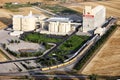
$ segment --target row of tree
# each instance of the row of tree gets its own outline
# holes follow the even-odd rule
[[[83,66],[89,59],[93,54],[101,45],[102,44],[106,41],[111,33],[115,30],[117,26],[111,26],[111,28],[105,33],[107,34],[105,34],[96,42],[94,46],[92,46],[92,48],[88,50],[87,54],[84,56],[85,57],[81,59],[74,68],[74,69],[79,70],[83,67]]]

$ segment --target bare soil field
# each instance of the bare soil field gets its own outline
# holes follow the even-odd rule
[[[49,0],[0,0],[0,5],[4,5],[6,3],[13,2],[22,3],[26,3],[31,2],[29,3],[39,2],[43,2],[49,4],[55,4],[59,1]]]
[[[13,14],[13,13],[9,11],[4,9],[0,9],[0,29],[5,27],[10,24],[11,24],[12,20],[11,22],[11,18]]]
[[[109,39],[103,46],[95,56],[85,68],[82,72],[82,74],[96,74],[100,75],[115,76],[120,76],[120,26],[113,34]]]
[[[0,51],[0,62],[5,61],[7,61],[7,59]]]
[[[43,2],[45,0],[0,0],[0,4],[2,4],[12,2],[24,3],[29,2]]]
[[[28,15],[31,10],[34,15],[36,15],[34,14],[39,15],[44,15],[45,17],[44,13],[39,10],[35,9],[31,7],[25,7],[17,9],[20,11],[16,12],[11,12],[15,15],[19,15],[17,14],[22,15]]]
[[[65,6],[72,9],[82,13],[85,5],[86,7],[88,5],[89,6],[93,6],[94,7],[98,5],[104,5],[106,8],[107,13],[107,17],[111,16],[120,17],[120,5],[119,7],[120,3],[120,0],[111,0],[107,1],[101,1],[87,2],[80,2],[68,4],[63,5]]]

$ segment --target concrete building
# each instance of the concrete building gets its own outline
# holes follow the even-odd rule
[[[58,17],[52,17],[54,18],[50,18],[46,20],[47,24],[48,25],[44,25],[48,27],[48,31],[41,31],[41,33],[53,34],[58,35],[64,35],[68,34],[72,31],[74,31],[80,24],[81,26],[81,23],[77,23],[73,22],[74,21],[68,18]]]
[[[91,32],[95,29],[102,26],[105,22],[106,15],[106,11],[105,7],[100,5],[101,6],[98,6],[92,9],[92,7],[90,6],[85,6],[85,8],[83,12],[83,32]]]
[[[37,19],[33,16],[26,16],[22,18],[22,26],[21,30],[24,31],[31,31],[36,29],[36,24],[35,19]]]
[[[20,31],[22,27],[22,20],[23,16],[21,15],[14,15],[13,18],[13,30]]]
[[[14,15],[13,18],[13,30],[16,31],[32,31],[36,29],[38,24],[35,23],[40,21],[38,20],[39,18],[39,16],[35,16],[31,14],[33,13],[30,11],[30,12],[27,16],[19,15]]]
[[[98,27],[100,28],[97,28],[94,32],[94,34],[99,34],[101,36],[105,33],[106,29],[104,28]]]
[[[76,28],[80,25],[82,24],[80,22],[76,22],[69,18],[61,17],[56,17],[48,18],[48,19],[42,16],[34,15],[33,16],[31,11],[30,14],[28,16],[16,15],[13,16],[13,30],[16,31],[17,31],[18,31],[17,33],[17,35],[20,30],[21,31],[25,32],[26,31],[32,31],[36,30],[38,32],[45,34],[50,34],[59,35],[63,35],[70,34],[73,30],[74,32]],[[10,34],[14,35],[12,34],[14,34],[14,32]],[[15,32],[15,36],[16,34],[16,32]]]
[[[57,32],[62,33],[69,33],[67,32],[71,31],[71,22],[73,21],[68,19],[70,18],[51,18],[47,20],[49,23],[49,30],[50,32],[54,32],[59,33]]]

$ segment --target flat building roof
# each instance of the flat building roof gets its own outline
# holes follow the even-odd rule
[[[74,21],[69,19],[69,18],[57,17],[52,17],[54,18],[50,18],[47,20],[45,21],[54,22],[65,22]]]

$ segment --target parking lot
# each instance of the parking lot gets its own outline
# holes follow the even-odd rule
[[[0,44],[6,44],[6,47],[10,49],[12,51],[18,52],[19,50],[23,49],[27,49],[40,50],[45,50],[44,47],[39,44],[35,43],[27,42],[20,40],[19,37],[11,36],[8,34],[12,31],[0,30],[0,34],[4,34],[2,35],[0,35]],[[19,43],[10,43],[11,40],[16,40],[21,42]]]

